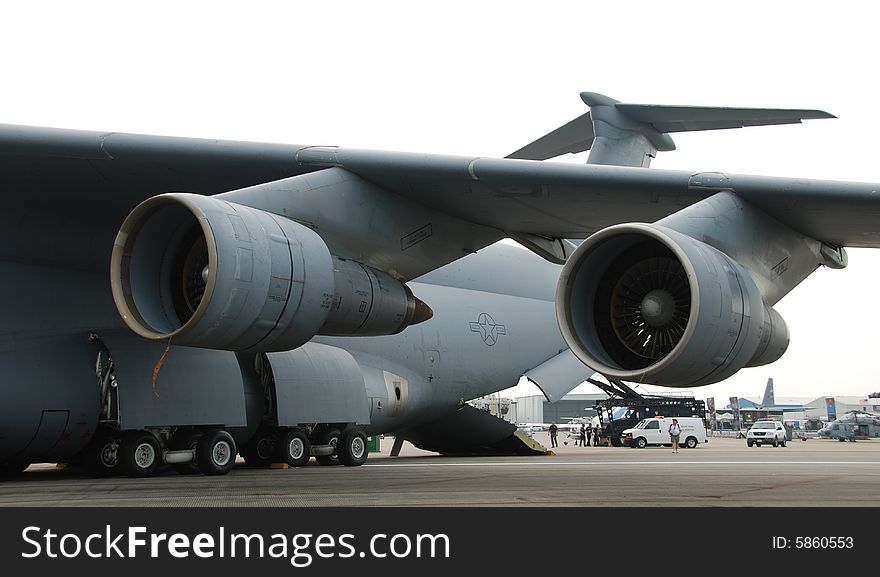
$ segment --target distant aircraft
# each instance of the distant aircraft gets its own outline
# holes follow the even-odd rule
[[[878,185],[647,168],[657,152],[675,149],[670,133],[789,123],[832,116],[821,111],[634,105],[587,92],[580,95],[591,111],[503,159],[147,136],[0,125],[0,276],[0,394],[0,469],[14,472],[38,461],[83,463],[97,473],[148,475],[165,462],[183,472],[226,473],[239,452],[250,465],[304,464],[312,454],[323,464],[359,465],[366,459],[366,435],[393,433],[429,450],[490,452],[509,438],[516,427],[466,405],[467,400],[514,385],[523,373],[555,401],[595,372],[616,380],[685,388],[722,381],[744,367],[772,363],[786,351],[789,329],[772,306],[818,267],[845,267],[845,246],[880,247]],[[587,166],[539,161],[589,148]],[[494,245],[508,237],[532,251]]]
[[[861,439],[875,438],[880,437],[880,417],[874,414],[863,411],[849,411],[837,419],[828,423],[818,432],[818,436],[823,438],[836,439],[840,441],[855,441]]]

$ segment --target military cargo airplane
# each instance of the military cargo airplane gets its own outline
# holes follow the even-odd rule
[[[13,472],[40,461],[81,463],[97,474],[149,475],[165,462],[183,472],[228,473],[239,452],[251,466],[275,462],[359,465],[366,459],[366,435],[390,432],[427,449],[452,452],[487,451],[506,444],[515,427],[467,406],[466,400],[509,387],[525,374],[554,401],[596,372],[615,380],[690,388],[721,381],[744,367],[768,364],[781,357],[788,345],[788,327],[772,306],[818,267],[844,268],[847,246],[880,247],[878,185],[651,169],[656,152],[674,150],[671,133],[789,123],[832,116],[821,111],[637,105],[586,92],[580,95],[591,111],[501,160],[312,146],[250,143],[0,125],[0,235],[0,368],[5,402],[0,410],[0,468]],[[587,166],[545,161],[561,154],[590,150]],[[530,250],[495,244],[508,237]]]

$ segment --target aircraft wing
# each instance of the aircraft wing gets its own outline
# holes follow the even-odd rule
[[[345,247],[345,230],[337,241],[329,231],[321,231],[337,254],[386,270],[397,270],[399,278],[414,278],[505,236],[511,236],[550,260],[562,263],[572,248],[559,239],[584,238],[605,227],[622,222],[654,222],[721,190],[731,191],[801,233],[835,246],[879,247],[880,185],[547,162],[523,160],[461,157],[323,147],[167,137],[0,125],[0,184],[5,204],[0,219],[3,231],[20,231],[19,237],[0,247],[0,256],[106,270],[106,253],[124,217],[144,198],[170,191],[215,194],[332,168],[373,184],[389,195],[376,208],[406,202],[424,209],[420,223],[410,228],[422,236],[408,238],[407,243],[418,241],[433,223],[434,239],[411,250],[402,238],[390,237],[389,245],[370,254],[357,247]]]
[[[654,222],[721,191],[731,191],[779,221],[801,233],[834,246],[880,247],[880,184],[679,171],[597,165],[583,165],[525,160],[459,157],[335,148],[311,147],[297,152],[297,160],[305,167],[340,167],[385,189],[461,219],[506,231],[546,238],[584,238],[605,227],[624,222]]]
[[[303,146],[88,131],[0,124],[0,191],[26,193],[30,204],[51,207],[63,205],[71,209],[93,202],[99,207],[101,219],[112,219],[119,215],[123,217],[141,200],[166,191],[186,191],[213,194],[317,170],[294,163],[293,156]],[[87,211],[95,217],[95,209],[90,206]],[[14,200],[7,196],[4,201]]]

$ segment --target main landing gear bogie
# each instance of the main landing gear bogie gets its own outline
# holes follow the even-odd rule
[[[333,466],[337,465],[354,466],[362,465],[368,458],[367,437],[361,428],[350,424],[320,424],[301,427],[274,427],[263,425],[242,448],[241,455],[250,467],[265,467],[275,463],[285,463],[290,467],[301,467],[307,464],[312,455],[321,466]]]
[[[298,427],[261,427],[248,442],[242,447],[241,454],[248,466],[255,467],[266,467],[276,463],[285,463],[290,467],[298,467],[305,466],[311,456],[311,449],[312,445],[307,434]]]
[[[187,428],[179,429],[171,435],[142,430],[119,431],[109,428],[99,430],[83,453],[80,461],[93,476],[101,477],[119,474],[130,477],[147,477],[156,473],[163,464],[171,465],[179,474],[191,474],[220,475],[228,473],[234,467],[237,451],[235,441],[230,433],[220,428]]]

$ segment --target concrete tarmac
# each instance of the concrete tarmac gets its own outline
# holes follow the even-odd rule
[[[381,452],[372,454],[367,464],[360,467],[321,467],[313,462],[300,469],[249,469],[241,465],[226,476],[179,475],[170,471],[147,479],[95,478],[49,465],[34,465],[21,475],[0,480],[0,506],[286,506],[748,506],[880,506],[880,439],[852,443],[815,439],[789,442],[787,447],[747,447],[744,439],[714,438],[694,450],[683,449],[675,455],[666,447],[639,449],[604,447],[577,447],[562,434],[556,456],[528,457],[445,457],[422,451],[406,444],[400,457],[389,457],[392,440],[384,439]],[[538,440],[550,446],[546,433],[536,433]]]

